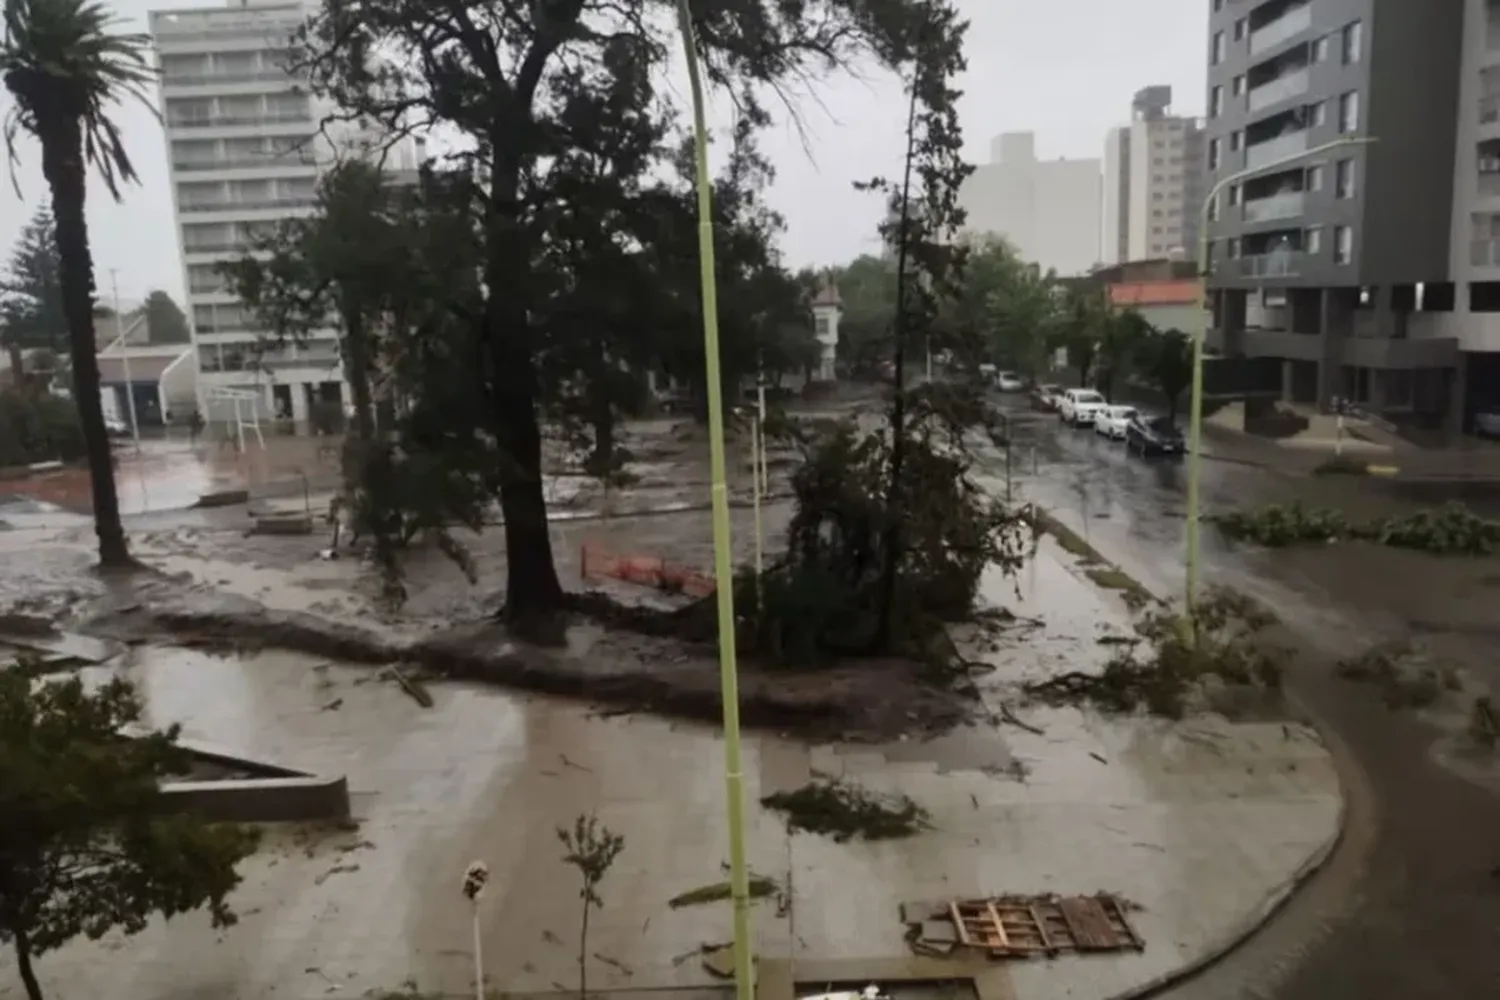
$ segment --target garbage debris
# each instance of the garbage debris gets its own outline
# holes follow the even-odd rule
[[[946,957],[961,948],[982,950],[992,959],[1052,957],[1062,953],[1103,952],[1144,949],[1144,943],[1128,920],[1129,903],[1111,894],[1061,897],[1053,895],[1011,896],[930,903],[902,903],[901,918],[908,926],[907,939],[915,953]]]

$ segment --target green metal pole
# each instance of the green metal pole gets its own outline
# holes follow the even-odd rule
[[[699,69],[689,0],[678,0],[678,12],[693,106],[702,308],[711,457],[713,541],[723,713],[726,793],[731,895],[733,910],[734,963],[737,1000],[753,1000],[755,992],[749,922],[749,893],[744,831],[743,785],[737,676],[729,506],[727,494],[723,412],[712,221],[711,182],[708,165],[708,141],[702,82]]]

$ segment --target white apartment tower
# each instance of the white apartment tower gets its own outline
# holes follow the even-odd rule
[[[1199,214],[1203,197],[1202,168],[1204,152],[1203,127],[1197,119],[1171,115],[1172,87],[1159,85],[1138,90],[1133,99],[1131,124],[1110,130],[1105,146],[1101,258],[1107,264],[1162,258],[1180,253],[1190,258],[1195,254]]]
[[[1033,132],[1004,133],[992,141],[990,163],[978,165],[962,186],[958,201],[967,212],[966,231],[973,236],[994,235],[1007,239],[1023,259],[1068,277],[1087,273],[1099,262],[1100,238],[1100,161],[1096,159],[1037,160]]]
[[[176,226],[179,232],[190,323],[199,371],[199,407],[207,420],[226,419],[235,409],[234,396],[247,408],[252,399],[260,417],[280,415],[305,423],[316,405],[342,407],[348,399],[335,330],[314,336],[304,345],[259,351],[258,334],[252,317],[226,289],[215,265],[243,254],[252,235],[284,219],[311,214],[319,172],[334,161],[334,146],[318,135],[322,111],[285,68],[290,35],[308,17],[308,8],[295,0],[231,0],[226,6],[152,12],[149,25],[160,62],[162,103]]]

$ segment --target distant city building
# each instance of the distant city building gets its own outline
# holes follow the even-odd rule
[[[994,235],[1006,238],[1024,259],[1063,275],[1084,275],[1100,261],[1101,169],[1098,159],[1037,160],[1033,132],[1004,133],[992,142],[991,163],[979,165],[966,181],[960,193],[960,203],[967,212],[966,230],[973,235]]]
[[[841,297],[835,281],[831,275],[826,279],[811,303],[815,327],[815,336],[820,349],[816,379],[820,381],[833,381],[836,377],[837,348],[839,333],[839,321],[841,313]]]
[[[293,0],[231,0],[224,6],[151,12],[148,22],[160,63],[162,104],[175,218],[178,227],[201,410],[207,420],[224,419],[236,408],[231,397],[254,398],[261,416],[280,415],[304,423],[316,407],[343,409],[350,397],[335,330],[316,331],[304,345],[262,350],[253,316],[228,291],[216,265],[243,255],[254,237],[284,220],[312,213],[319,176],[343,156],[367,152],[376,136],[353,128],[324,135],[319,129],[327,111],[286,68],[290,36],[312,12],[313,6]],[[386,165],[407,172],[415,166],[411,156],[400,152]]]
[[[1131,124],[1111,130],[1106,141],[1103,172],[1102,262],[1111,264],[1162,257],[1180,250],[1190,256],[1196,255],[1199,224],[1203,200],[1204,134],[1201,120],[1171,114],[1172,88],[1160,85],[1140,89],[1133,98]]]

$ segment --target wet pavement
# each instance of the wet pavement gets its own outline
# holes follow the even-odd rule
[[[1286,676],[1287,688],[1325,725],[1341,756],[1350,802],[1350,826],[1344,847],[1270,925],[1226,961],[1167,995],[1192,1000],[1263,997],[1281,1000],[1394,1000],[1416,997],[1475,998],[1500,996],[1500,884],[1493,873],[1500,859],[1500,766],[1462,749],[1463,711],[1392,712],[1373,694],[1333,675],[1331,665],[1381,639],[1415,636],[1461,673],[1465,699],[1500,688],[1500,637],[1493,611],[1500,559],[1448,559],[1359,545],[1264,552],[1231,548],[1205,525],[1203,580],[1237,587],[1262,599],[1280,615],[1299,655]],[[1019,495],[1043,503],[1111,560],[1159,594],[1181,593],[1184,469],[1175,463],[1142,463],[1088,432],[1063,431],[1050,422],[1036,425],[1037,473],[1024,472],[1011,486]],[[1494,491],[1469,484],[1409,484],[1364,480],[1290,480],[1263,469],[1212,461],[1204,465],[1204,495],[1207,508],[1300,498],[1370,514],[1458,497],[1493,515]]]
[[[71,945],[40,963],[44,986],[57,996],[107,991],[112,999],[357,995],[413,982],[423,990],[461,994],[470,974],[469,915],[458,888],[466,864],[484,859],[493,874],[481,913],[486,966],[497,988],[560,992],[576,986],[578,900],[554,829],[590,812],[625,838],[625,850],[602,886],[605,908],[590,921],[590,988],[705,987],[714,982],[691,952],[729,938],[727,905],[669,909],[667,898],[724,877],[723,785],[720,741],[711,730],[641,717],[602,717],[580,705],[455,684],[432,684],[435,707],[424,710],[377,673],[286,654],[228,657],[140,647],[120,666],[142,686],[154,722],[182,721],[187,734],[305,771],[349,775],[358,831],[282,831],[245,869],[238,927],[217,933],[193,915],[127,940]],[[746,737],[750,865],[784,885],[784,898],[755,904],[757,947],[768,956],[858,960],[907,954],[896,906],[902,900],[1004,892],[1119,893],[1143,907],[1133,918],[1148,947],[1140,955],[1076,957],[1014,966],[1016,997],[1110,997],[1201,956],[1241,929],[1334,835],[1339,806],[1329,755],[1311,734],[1295,726],[1201,718],[1182,725],[1015,704],[1017,684],[1052,672],[1099,665],[1108,650],[1096,638],[1128,623],[1114,596],[1097,592],[1045,541],[1042,553],[1015,582],[991,579],[986,592],[1019,613],[1045,616],[1043,629],[1012,632],[991,655],[996,668],[982,681],[987,702],[1007,701],[1041,736],[1013,727],[975,726],[934,741],[873,746],[805,745],[765,734]],[[763,793],[801,786],[815,775],[842,777],[873,789],[905,792],[930,812],[932,829],[906,840],[843,844],[788,831],[755,803]],[[6,956],[0,958],[0,996],[18,991]]]

